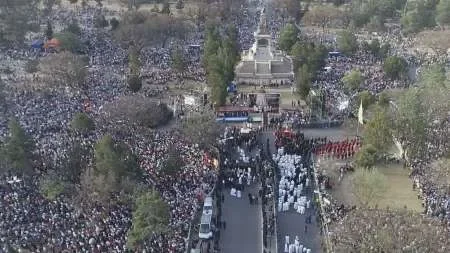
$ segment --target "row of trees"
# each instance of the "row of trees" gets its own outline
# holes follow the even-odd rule
[[[292,24],[287,24],[280,33],[279,48],[284,51],[289,53],[293,59],[294,67],[297,71],[296,73],[297,91],[302,99],[306,99],[308,96],[311,89],[312,83],[316,77],[317,72],[325,65],[325,60],[327,56],[328,52],[327,48],[323,45],[319,45],[305,41],[300,38],[298,29]]]
[[[444,147],[444,143],[448,142],[448,128],[445,127],[447,114],[450,109],[450,103],[448,99],[450,92],[449,84],[444,67],[435,65],[428,68],[421,74],[416,86],[410,88],[398,98],[398,102],[390,102],[385,92],[378,96],[378,101],[374,109],[372,110],[370,120],[366,123],[363,136],[365,144],[357,155],[356,161],[360,167],[371,168],[379,158],[386,154],[388,149],[393,145],[392,138],[394,137],[399,141],[405,150],[409,159],[421,159],[427,156],[429,149],[427,145],[429,141],[440,143]],[[442,154],[446,154],[446,150],[440,150]],[[372,98],[372,102],[376,99]]]
[[[231,25],[225,27],[224,36],[220,35],[219,26],[209,25],[206,30],[206,36],[203,59],[203,65],[205,66],[207,78],[207,82],[211,91],[211,101],[214,106],[221,106],[226,103],[227,91],[227,86],[234,80],[234,67],[238,60],[238,54],[239,50],[237,42],[237,31],[235,26]]]

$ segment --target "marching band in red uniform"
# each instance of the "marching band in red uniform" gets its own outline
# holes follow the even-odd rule
[[[351,157],[358,151],[361,146],[361,142],[359,139],[355,138],[350,140],[348,139],[341,141],[333,142],[329,141],[327,144],[323,144],[315,148],[315,153],[316,155],[320,155],[331,156],[340,159],[345,159]]]

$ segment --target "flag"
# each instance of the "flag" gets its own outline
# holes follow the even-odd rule
[[[363,109],[362,100],[361,100],[359,109],[358,114],[358,120],[360,124],[364,124],[363,119]]]

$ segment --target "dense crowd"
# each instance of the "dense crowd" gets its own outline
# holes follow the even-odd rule
[[[74,10],[55,10],[50,18],[56,31],[64,28],[70,20],[77,20],[81,29],[80,37],[89,58],[89,73],[86,82],[87,89],[83,94],[65,90],[55,89],[42,92],[36,89],[20,89],[18,84],[31,83],[34,79],[22,69],[27,60],[49,56],[50,52],[40,52],[33,49],[1,49],[2,80],[6,83],[6,109],[0,119],[0,137],[2,141],[8,134],[7,124],[10,117],[16,117],[20,124],[36,143],[35,152],[40,159],[36,163],[36,170],[41,171],[63,167],[71,149],[77,142],[91,150],[97,140],[105,134],[111,134],[114,139],[124,141],[139,158],[140,166],[145,172],[145,180],[159,192],[170,208],[170,232],[162,235],[155,235],[141,247],[148,252],[184,252],[188,226],[202,199],[211,189],[217,179],[217,170],[211,162],[213,157],[199,149],[195,144],[185,141],[180,134],[172,131],[150,133],[135,126],[125,126],[116,122],[110,122],[105,125],[97,125],[95,130],[83,135],[76,134],[69,130],[69,125],[75,113],[84,111],[96,121],[103,112],[102,107],[107,103],[129,93],[126,88],[125,79],[127,68],[127,51],[116,42],[108,31],[94,27],[94,18],[101,13],[106,16],[117,16],[121,13],[100,8],[90,6]],[[114,205],[108,209],[100,205],[93,209],[80,209],[69,200],[61,197],[53,201],[46,200],[38,191],[38,178],[13,180],[13,174],[7,178],[3,178],[0,186],[1,226],[0,244],[4,249],[8,246],[27,248],[35,252],[47,252],[51,250],[58,252],[70,251],[85,252],[126,252],[126,235],[131,225],[131,209],[124,205]],[[200,64],[201,50],[203,40],[204,24],[190,38],[183,42],[183,49],[187,62],[187,69],[180,74],[171,67],[171,46],[164,48],[144,48],[140,57],[145,83],[166,87],[167,82],[182,79],[192,79],[203,82],[205,73]],[[242,49],[253,43],[253,29],[258,18],[253,15],[244,15],[235,21],[239,31],[239,43]],[[169,149],[174,148],[181,155],[185,165],[177,177],[165,174],[162,170],[162,162]],[[145,84],[142,91],[148,96],[156,92],[146,92]],[[157,92],[164,92],[165,88],[159,88]],[[88,164],[93,164],[90,156]],[[32,39],[41,39],[41,35]],[[252,140],[247,145],[254,145]]]

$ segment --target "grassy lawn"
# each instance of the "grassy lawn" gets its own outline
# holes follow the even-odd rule
[[[388,186],[384,198],[380,200],[379,205],[382,207],[402,208],[405,206],[410,210],[419,212],[423,211],[423,207],[421,205],[421,200],[417,198],[417,192],[412,190],[412,182],[408,175],[409,174],[409,170],[403,168],[402,165],[392,164],[391,165],[379,166],[379,171],[383,173],[386,177]]]
[[[398,209],[404,208],[405,206],[410,210],[420,212],[424,211],[421,205],[421,200],[417,198],[417,192],[412,190],[412,182],[408,176],[409,170],[403,168],[401,164],[381,164],[377,166],[378,170],[386,176],[387,184],[387,190],[383,198],[379,201],[378,206],[382,208],[388,207]],[[356,204],[355,197],[352,192],[351,174],[345,175],[341,182],[338,181],[339,173],[339,168],[344,165],[347,161],[335,160],[322,160],[319,164],[320,168],[325,168],[326,173],[331,179],[333,183],[333,188],[331,193],[335,199],[348,205],[352,205]]]

